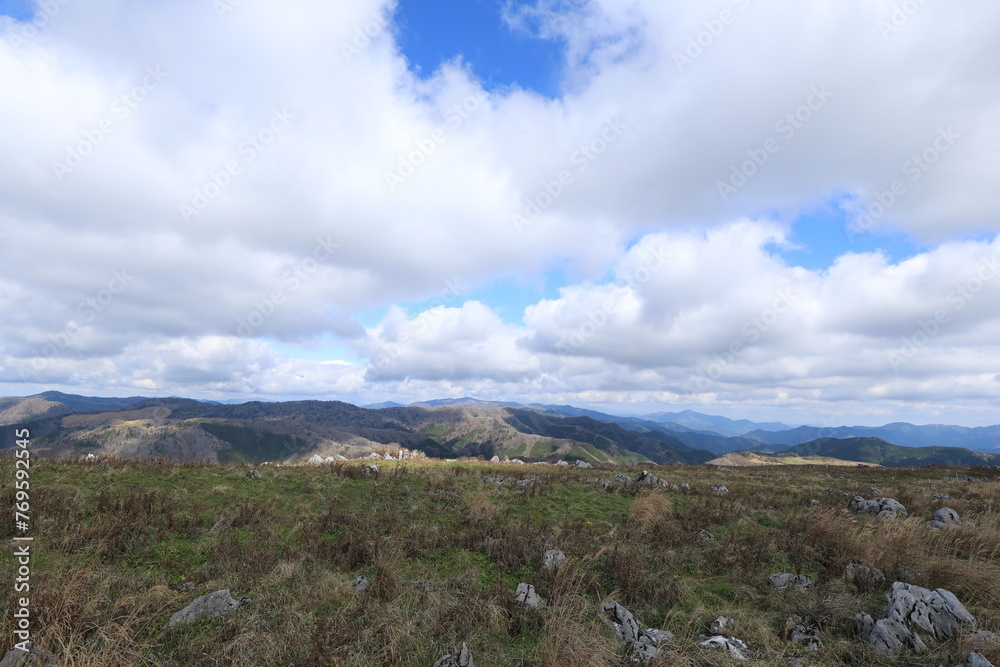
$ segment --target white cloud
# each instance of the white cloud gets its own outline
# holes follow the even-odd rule
[[[997,242],[961,241],[970,232],[998,233],[998,75],[1000,6],[981,0],[957,8],[930,2],[889,32],[894,1],[829,3],[689,2],[540,2],[509,21],[567,44],[565,94],[554,101],[520,89],[484,91],[459,63],[447,64],[429,80],[415,79],[398,49],[390,2],[243,3],[221,18],[208,3],[67,5],[30,41],[11,19],[0,22],[0,86],[10,103],[0,107],[0,217],[2,374],[9,391],[45,384],[96,389],[119,387],[184,394],[375,396],[382,392],[425,398],[432,392],[616,403],[688,400],[755,410],[795,404],[814,413],[844,400],[939,403],[954,413],[996,397],[998,281],[988,280],[970,296],[975,271],[997,251]],[[892,228],[931,244],[929,252],[897,264],[878,254],[847,254],[822,273],[789,266],[768,247],[788,243],[787,223],[799,214],[831,199],[872,215],[869,230]],[[498,303],[452,302],[409,317],[398,305],[432,298],[456,280],[475,289],[507,276],[535,282],[557,267],[568,275],[557,296],[529,305],[520,324],[501,321]],[[401,350],[383,370],[287,359],[264,341],[306,346],[329,336],[352,346],[371,364],[406,334]],[[697,396],[681,396],[721,354],[734,356]],[[756,155],[752,177],[723,200],[717,187]],[[185,222],[179,206],[218,186],[205,209]],[[942,309],[949,319],[921,346],[921,323]],[[795,301],[773,324],[755,324],[786,293]],[[793,120],[818,86],[832,94],[802,119]],[[512,220],[530,203],[546,203],[519,234]],[[893,368],[888,357],[906,338],[917,351]],[[89,152],[68,174],[52,167],[73,152]],[[115,270],[135,277],[105,300]],[[658,251],[670,258],[654,270],[645,265]],[[414,171],[390,188],[385,174],[408,171]],[[277,112],[290,120],[278,133],[271,124]],[[325,244],[338,244],[318,262],[314,253]],[[360,323],[389,308],[377,326]]]

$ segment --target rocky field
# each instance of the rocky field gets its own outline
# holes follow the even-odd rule
[[[32,564],[33,637],[40,657],[64,666],[367,665],[487,666],[502,665],[985,665],[1000,658],[1000,540],[1000,469],[786,466],[721,469],[714,466],[590,467],[434,460],[356,461],[289,466],[209,465],[103,458],[92,462],[38,461],[32,469],[31,485],[35,558]],[[4,653],[12,647],[13,585],[5,587],[0,635]],[[2,505],[13,507],[13,462],[0,461]],[[16,565],[5,556],[0,577],[13,582]],[[3,538],[12,545],[13,528],[5,521]]]

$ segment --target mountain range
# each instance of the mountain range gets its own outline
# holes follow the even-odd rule
[[[788,456],[815,456],[885,465],[994,465],[1000,463],[1000,426],[974,428],[938,425],[889,424],[882,427],[792,427],[776,422],[759,423],[687,411],[634,416],[613,415],[574,406],[484,401],[473,398],[442,399],[411,404],[383,403],[361,407],[338,401],[310,401],[219,403],[180,398],[103,398],[46,392],[32,396],[0,398],[0,424],[30,428],[35,450],[52,456],[98,453],[144,457],[152,456],[249,461],[300,459],[314,454],[356,457],[395,445],[420,450],[433,457],[494,456],[553,461],[559,459],[625,463],[703,463],[728,452],[753,451],[765,454],[787,452]],[[13,429],[4,429],[0,448],[13,446]]]

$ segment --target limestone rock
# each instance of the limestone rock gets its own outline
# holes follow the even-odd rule
[[[749,649],[744,642],[736,638],[723,636],[719,635],[702,639],[697,646],[707,649],[721,650],[726,652],[731,657],[738,660],[747,660],[749,655]]]
[[[722,616],[718,617],[710,624],[709,629],[710,635],[719,635],[728,634],[727,631],[733,629],[736,623],[734,619]]]
[[[175,591],[182,592],[190,592],[194,590],[195,586],[194,582],[188,581],[173,587]]]
[[[938,641],[955,636],[963,626],[975,626],[975,619],[950,591],[939,589],[933,591],[911,584],[896,581],[889,596],[889,605],[886,612],[888,618],[899,622],[909,627],[914,626],[930,634]]]
[[[544,598],[537,594],[533,586],[524,582],[517,585],[515,593],[515,601],[529,607],[534,608],[544,606],[545,602]]]
[[[668,631],[652,629],[642,630],[631,612],[614,601],[603,604],[604,622],[613,628],[620,643],[628,647],[630,660],[646,666],[658,652],[657,645],[674,640],[674,635]]]
[[[560,466],[567,466],[570,464],[566,461],[564,460],[560,460],[555,463],[555,465]]]
[[[885,618],[874,621],[869,614],[857,614],[857,634],[878,652],[887,655],[895,655],[905,646],[909,646],[918,652],[926,651],[927,647],[915,633],[910,630],[902,623],[896,620]]]
[[[255,479],[260,479],[261,476],[258,470],[253,469],[247,472],[244,478],[248,480]]]
[[[711,488],[714,495],[719,496],[723,496],[728,494],[729,492],[728,488],[724,485],[713,485]]]
[[[697,535],[697,540],[704,542],[709,542],[714,541],[714,536],[709,531],[702,529]]]
[[[536,486],[540,481],[538,477],[524,479],[516,481],[516,485],[526,488]]]
[[[968,656],[965,663],[955,666],[958,667],[994,667],[992,663],[982,654],[977,652],[971,652]]]
[[[354,581],[351,586],[355,593],[362,595],[366,594],[368,590],[369,586],[369,581],[368,577],[364,575],[360,575]]]
[[[335,461],[341,462],[342,461],[346,461],[348,460],[345,456],[338,454],[333,457]]]
[[[198,597],[186,607],[174,614],[164,626],[164,630],[180,625],[194,622],[203,618],[212,618],[232,613],[239,607],[249,601],[248,596],[236,601],[230,594],[229,590],[224,589]]]
[[[27,645],[29,650],[24,651],[15,647],[7,653],[0,663],[0,667],[58,667],[58,662],[56,656],[44,648],[29,641]]]
[[[319,463],[323,463],[323,458],[318,455],[313,455],[308,459],[308,463],[312,463],[314,464]]]
[[[363,475],[367,478],[371,478],[378,477],[379,472],[379,468],[375,463],[370,465],[366,466],[362,469]]]
[[[808,588],[812,586],[813,582],[811,577],[807,575],[798,575],[787,573],[770,575],[769,580],[772,587],[779,588],[793,587],[804,588]]]
[[[575,463],[575,467],[583,469],[590,469],[594,467],[588,462],[581,460],[577,460]]]
[[[466,644],[463,642],[461,649],[458,653],[445,655],[435,662],[433,667],[474,667],[473,658]]]
[[[859,590],[868,590],[877,588],[885,584],[886,578],[884,573],[880,569],[864,565],[858,561],[852,561],[845,569],[845,578],[856,586]]]
[[[905,518],[909,515],[906,509],[901,503],[891,498],[875,498],[868,501],[861,496],[853,496],[848,503],[848,508],[858,514],[867,513],[875,514],[880,517],[893,519],[898,518]]]
[[[957,523],[959,522],[959,516],[956,511],[948,507],[944,507],[937,510],[934,514],[932,520],[946,524]]]
[[[566,562],[566,556],[560,549],[551,549],[545,551],[542,556],[542,568],[547,571],[552,571],[557,570]]]
[[[820,636],[820,631],[814,619],[810,617],[803,618],[797,615],[793,615],[786,622],[784,634],[786,639],[792,643],[806,647],[811,651],[819,651],[823,649],[823,645]]]

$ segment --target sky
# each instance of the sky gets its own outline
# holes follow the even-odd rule
[[[27,395],[50,389],[89,395],[185,396],[218,400],[337,399],[359,404],[458,397],[579,405],[622,415],[689,409],[737,418],[816,424],[951,423],[972,426],[1000,423],[1000,5],[990,0],[948,3],[889,0],[719,0],[555,0],[383,1],[162,0],[0,1],[0,395]]]

